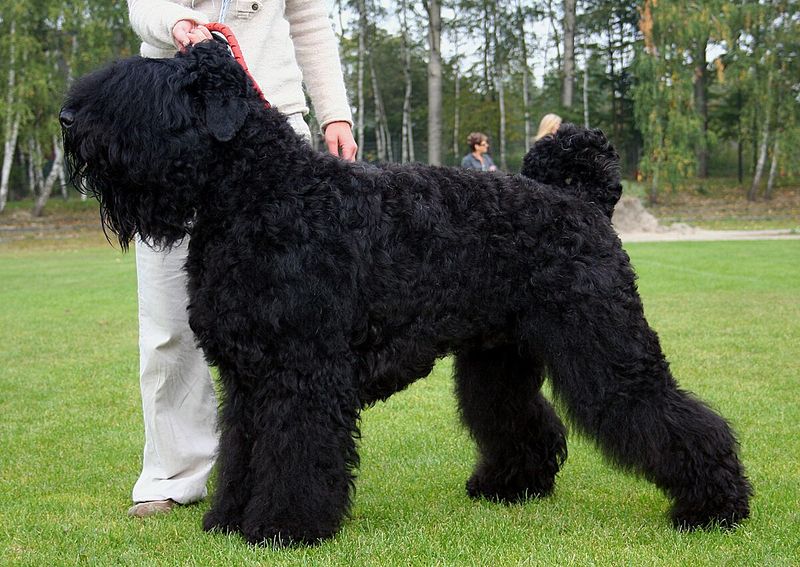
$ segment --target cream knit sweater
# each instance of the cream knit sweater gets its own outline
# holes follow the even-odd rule
[[[302,86],[304,81],[322,128],[335,121],[348,121],[352,126],[352,114],[348,103],[342,74],[337,42],[323,0],[230,0],[225,21],[237,38],[250,71],[269,102],[285,114],[308,111]],[[128,0],[130,22],[135,33],[142,39],[141,54],[146,57],[165,58],[174,56],[176,52],[171,31],[176,22],[183,19],[192,20],[201,24],[219,20],[220,0]]]

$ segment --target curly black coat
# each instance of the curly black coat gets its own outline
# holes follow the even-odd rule
[[[537,144],[525,160],[524,177],[414,164],[376,166],[347,162],[312,150],[276,110],[265,108],[241,70],[219,45],[205,42],[172,60],[127,59],[79,80],[70,91],[61,114],[67,151],[76,182],[99,199],[104,222],[125,248],[137,232],[154,246],[169,246],[191,233],[188,262],[190,323],[209,362],[219,367],[223,388],[218,487],[203,527],[242,533],[249,542],[312,542],[335,535],[350,508],[360,410],[427,375],[437,358],[453,352],[460,413],[478,446],[480,459],[466,487],[471,496],[510,501],[549,494],[567,452],[565,427],[539,389],[546,373],[578,428],[594,439],[614,463],[649,478],[673,499],[672,520],[677,527],[733,524],[747,517],[751,489],[737,455],[737,444],[725,420],[675,385],[653,329],[645,321],[633,270],[608,219],[620,192],[617,155],[601,133],[568,126]]]

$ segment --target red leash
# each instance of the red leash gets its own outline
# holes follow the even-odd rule
[[[216,37],[225,41],[233,57],[240,65],[250,79],[255,89],[264,102],[267,109],[271,106],[265,97],[261,89],[250,72],[244,59],[241,49],[235,36],[229,27],[223,23],[213,22],[204,26]]]

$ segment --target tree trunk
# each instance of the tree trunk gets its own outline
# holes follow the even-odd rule
[[[503,80],[505,73],[505,56],[504,51],[501,47],[498,35],[498,30],[499,24],[496,4],[491,3],[491,37],[494,54],[494,65],[495,87],[498,97],[499,129],[499,145],[500,149],[499,162],[501,169],[507,170],[506,141],[506,126],[505,87]]]
[[[454,163],[459,163],[461,143],[459,139],[460,137],[460,84],[461,80],[460,67],[457,63],[453,68],[454,95],[453,114],[452,146],[453,158]],[[453,48],[457,61],[460,57],[460,45],[459,41],[458,28],[455,26],[453,37]]]
[[[498,97],[499,117],[500,122],[499,126],[500,160],[500,168],[505,171],[508,171],[506,151],[506,119],[505,96],[505,92],[503,82],[503,65],[498,67],[496,77]]]
[[[576,0],[563,0],[564,14],[563,25],[564,51],[562,77],[562,106],[569,109],[573,106],[575,71],[575,50],[574,46],[575,34],[576,4]]]
[[[649,193],[648,198],[648,205],[654,205],[658,203],[659,184],[660,162],[657,160],[654,166],[653,176]]]
[[[16,52],[15,37],[15,23],[12,19],[10,26],[8,39],[9,43],[9,68],[7,82],[6,105],[6,116],[4,134],[4,149],[2,169],[0,176],[0,213],[4,210],[8,199],[10,174],[16,147],[20,125],[21,117],[19,113],[13,111],[15,79],[15,56]]]
[[[441,39],[441,6],[439,0],[424,0],[424,5],[429,17],[428,35],[429,43],[428,84],[428,163],[432,165],[442,165],[442,160],[441,144],[442,140],[442,67],[440,43]]]
[[[589,109],[589,97],[588,93],[589,89],[589,50],[586,45],[586,39],[584,35],[583,48],[584,46],[584,57],[585,61],[584,65],[583,82],[583,93],[584,125],[585,128],[590,128]]]
[[[612,131],[613,139],[620,140],[621,126],[618,120],[616,89],[616,83],[614,49],[614,37],[612,24],[610,20],[606,31],[608,39],[608,50],[609,72],[608,76],[611,87],[610,92]]]
[[[561,69],[562,64],[560,38],[556,21],[555,12],[552,5],[552,0],[547,0],[547,10],[553,34],[553,42],[556,49],[556,68]],[[547,69],[547,65],[545,65],[545,69]]]
[[[67,174],[65,165],[63,161],[63,151],[62,153],[62,159],[61,166],[58,171],[58,180],[60,187],[62,198],[67,201],[69,197],[68,189],[68,185]]]
[[[758,159],[756,165],[754,176],[751,187],[747,195],[748,200],[752,201],[756,201],[758,187],[760,183],[764,167],[766,160],[769,137],[769,126],[768,121],[765,121],[763,127],[761,143],[759,149]]]
[[[483,27],[483,42],[484,48],[481,50],[483,55],[483,77],[485,88],[485,94],[484,99],[487,101],[493,100],[493,81],[494,81],[490,59],[492,48],[496,47],[492,39],[492,27],[491,29],[493,3],[488,1],[483,1],[483,16],[481,19]]]
[[[36,200],[32,213],[33,217],[38,217],[42,215],[45,206],[52,192],[53,187],[63,168],[63,150],[61,141],[57,135],[53,137],[54,158],[52,166],[47,178],[43,181],[41,193]]]
[[[36,198],[40,194],[44,182],[43,175],[43,158],[41,146],[38,140],[31,138],[28,141],[29,167],[28,171],[29,177],[29,189],[32,197]]]
[[[461,148],[460,137],[460,75],[459,68],[456,64],[454,71],[454,115],[453,138],[453,153],[454,159],[457,163],[460,155],[460,146]]]
[[[370,56],[369,65],[373,96],[374,124],[374,131],[376,146],[377,159],[383,162],[387,161],[387,155],[385,145],[385,139],[381,115],[380,102],[380,94],[374,66],[374,62]]]
[[[375,122],[376,138],[379,159],[383,161],[393,161],[393,154],[391,146],[391,141],[385,109],[372,58],[370,56],[370,67],[373,89],[375,112]]]
[[[0,211],[1,213],[4,209],[8,199],[10,174],[16,147],[20,125],[20,117],[18,113],[13,119],[13,122],[10,127],[6,132],[6,138],[4,142],[4,154],[2,168],[2,173],[0,179]]]
[[[401,7],[401,18],[402,26],[401,30],[403,54],[403,70],[405,86],[402,120],[401,141],[401,161],[404,162],[414,161],[413,141],[411,113],[412,82],[411,71],[411,52],[408,39],[407,10],[407,0],[402,0]]]
[[[770,171],[764,197],[768,200],[772,198],[773,194],[774,184],[777,171],[777,167],[779,156],[779,137],[776,133],[773,149]]]
[[[764,92],[766,101],[763,119],[763,126],[760,147],[759,145],[758,156],[755,166],[755,171],[752,184],[747,196],[748,200],[752,201],[756,200],[758,188],[760,183],[767,155],[770,127],[770,120],[772,112],[771,103],[773,95],[772,90],[772,85],[773,73],[771,68],[767,75],[767,79],[766,88]]]
[[[738,111],[737,116],[737,167],[738,181],[740,185],[743,183],[743,147],[742,124],[742,95],[740,89],[737,94],[737,107]]]
[[[522,63],[522,85],[523,103],[524,125],[524,143],[525,153],[527,153],[531,146],[532,136],[532,130],[530,108],[529,77],[530,73],[528,66],[528,52],[525,31],[525,22],[521,4],[517,2],[517,21],[518,27],[517,32],[519,37]]]
[[[358,148],[357,155],[357,159],[363,159],[365,118],[364,70],[366,59],[366,49],[367,21],[365,0],[358,0],[359,20],[358,57],[357,86],[357,102],[358,106],[357,131],[357,142]]]
[[[697,169],[697,177],[704,179],[708,177],[708,161],[709,157],[708,148],[708,115],[707,92],[707,68],[706,49],[709,38],[704,38],[695,46],[694,93],[694,101],[695,111],[699,117],[701,126],[700,140],[696,149]]]

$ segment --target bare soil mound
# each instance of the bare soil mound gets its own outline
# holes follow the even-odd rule
[[[674,223],[666,226],[661,224],[656,217],[647,211],[638,197],[623,196],[615,207],[612,222],[616,230],[620,233],[662,233],[669,232],[683,234],[690,234],[696,230],[686,223]]]

